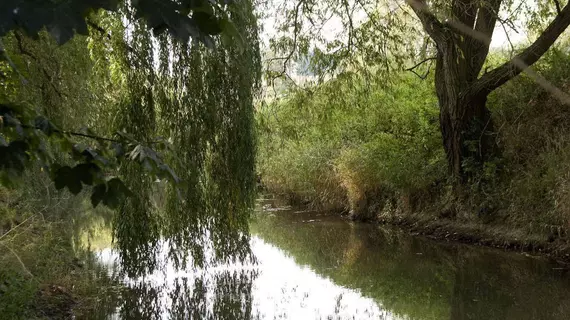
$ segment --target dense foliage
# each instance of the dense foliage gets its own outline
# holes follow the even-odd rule
[[[443,154],[440,144],[440,135],[437,129],[437,104],[435,96],[426,83],[410,75],[401,75],[395,87],[387,87],[378,81],[367,85],[363,79],[356,77],[336,80],[315,88],[311,91],[301,91],[294,93],[288,98],[268,104],[260,110],[259,118],[261,143],[259,169],[266,186],[273,190],[298,195],[317,204],[356,210],[368,210],[362,200],[376,196],[385,197],[398,191],[424,189],[444,174]]]
[[[5,16],[0,27],[2,38],[2,74],[0,151],[2,184],[14,188],[26,188],[28,181],[21,176],[30,170],[39,175],[49,174],[57,190],[65,189],[84,198],[86,190],[94,207],[101,203],[118,211],[114,219],[114,238],[127,272],[132,274],[152,270],[156,265],[155,255],[160,238],[171,243],[170,257],[184,267],[188,262],[198,265],[221,260],[245,259],[249,254],[247,222],[253,200],[255,143],[253,125],[253,99],[258,88],[259,58],[256,20],[251,1],[233,3],[206,1],[152,1],[47,1],[40,4],[32,1],[6,1],[0,7]],[[215,254],[207,259],[202,250],[211,246]]]
[[[297,61],[304,59],[309,60],[309,69],[317,75],[319,82],[339,74],[357,71],[363,76],[373,77],[381,75],[386,81],[394,71],[409,70],[424,78],[420,69],[434,70],[434,87],[438,99],[440,130],[450,176],[453,180],[456,194],[461,197],[466,190],[464,185],[473,178],[473,171],[483,172],[486,164],[500,154],[495,141],[494,120],[487,105],[488,95],[524,71],[538,83],[566,104],[569,96],[528,69],[550,49],[570,24],[570,6],[559,1],[467,0],[442,1],[410,0],[400,2],[377,0],[340,1],[321,1],[293,0],[277,3],[286,14],[275,18],[278,28],[269,45],[276,56],[270,62],[280,62],[276,70],[273,63],[268,64],[268,77],[290,77],[289,72]],[[532,41],[524,46],[515,48],[508,38],[512,52],[497,65],[491,66],[488,58],[494,36],[501,26],[504,31],[519,32],[519,28],[533,34]]]
[[[351,212],[358,218],[400,219],[412,216],[417,220],[451,219],[463,223],[474,223],[523,230],[524,234],[534,233],[546,238],[564,240],[570,217],[566,200],[568,139],[566,107],[545,89],[537,89],[532,77],[522,75],[490,96],[489,105],[497,126],[497,142],[502,151],[501,157],[487,163],[480,173],[475,165],[465,164],[465,170],[473,170],[473,177],[467,187],[469,195],[460,199],[456,199],[446,174],[444,154],[440,143],[437,102],[429,84],[430,79],[422,80],[409,74],[398,77],[393,86],[362,85],[359,79],[337,80],[306,90],[295,91],[285,98],[264,106],[259,114],[260,145],[259,168],[263,183],[270,190],[322,207]],[[568,48],[565,41],[547,55],[533,70],[559,88],[568,88]],[[498,51],[493,59],[501,60]]]

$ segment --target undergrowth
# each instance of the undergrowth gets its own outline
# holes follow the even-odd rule
[[[81,232],[94,215],[86,211],[89,205],[83,197],[77,197],[55,190],[47,178],[37,171],[24,178],[22,185],[12,189],[0,188],[0,314],[2,319],[67,319],[73,316],[88,319],[97,312],[105,312],[113,305],[100,299],[111,296],[114,292],[117,284],[113,282],[107,270],[98,264],[94,255],[86,244],[81,242]]]

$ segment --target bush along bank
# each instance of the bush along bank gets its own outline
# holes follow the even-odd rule
[[[258,112],[259,157],[258,169],[263,185],[268,191],[288,197],[296,202],[309,204],[313,208],[343,212],[358,220],[371,220],[402,225],[416,232],[440,238],[534,251],[546,251],[560,258],[567,258],[570,220],[570,109],[523,74],[493,93],[488,102],[493,118],[499,155],[485,163],[483,169],[477,168],[467,159],[463,164],[464,171],[472,173],[460,192],[455,191],[448,178],[438,119],[439,111],[431,79],[422,80],[409,74],[401,74],[388,85],[381,81],[371,82],[354,75],[337,78],[319,86],[290,92],[286,97],[263,105]],[[563,91],[570,89],[570,57],[561,49],[555,48],[534,69]],[[477,148],[477,141],[466,141],[470,147]]]

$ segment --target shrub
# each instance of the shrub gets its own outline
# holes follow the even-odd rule
[[[358,77],[336,80],[316,88],[293,93],[287,100],[275,102],[262,108],[259,113],[260,143],[259,169],[264,185],[272,191],[299,195],[308,201],[321,206],[333,206],[353,209],[369,195],[406,193],[425,188],[442,178],[445,166],[437,118],[437,101],[428,83],[402,74],[397,86],[387,87],[379,83],[366,83]]]

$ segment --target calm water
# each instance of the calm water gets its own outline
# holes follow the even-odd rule
[[[570,319],[570,272],[555,264],[537,258],[490,249],[438,242],[409,236],[404,233],[372,225],[351,223],[327,214],[315,212],[302,212],[270,207],[271,201],[263,201],[259,204],[270,208],[258,213],[252,226],[252,248],[259,262],[255,264],[226,265],[206,270],[179,272],[168,266],[163,270],[143,279],[125,279],[128,289],[119,295],[105,297],[107,308],[93,318],[128,319],[419,319]],[[119,268],[114,263],[115,255],[111,249],[105,249],[100,254],[101,261],[113,268]]]

